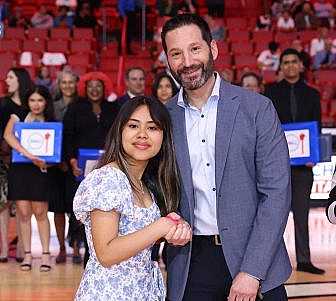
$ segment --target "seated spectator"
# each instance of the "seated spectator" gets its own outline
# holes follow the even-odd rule
[[[298,39],[294,39],[291,45],[291,48],[295,49],[299,52],[301,59],[302,62],[305,69],[305,70],[309,70],[310,68],[311,62],[311,58],[309,54],[304,50],[302,43],[302,41]]]
[[[277,27],[278,31],[283,32],[292,32],[295,28],[295,24],[293,19],[290,14],[288,10],[285,10],[279,18],[277,22]]]
[[[259,68],[264,71],[264,70],[268,70],[277,71],[277,70],[279,66],[280,52],[279,45],[277,42],[271,41],[273,42],[270,42],[267,49],[261,52],[257,59],[258,65]]]
[[[284,6],[282,0],[275,0],[272,5],[271,8],[272,16],[275,18],[279,18],[282,13],[284,9]]]
[[[98,22],[92,12],[88,3],[83,3],[79,8],[77,13],[74,19],[74,23],[72,24],[76,27],[81,28],[90,28],[94,29],[100,22]]]
[[[22,15],[22,8],[18,6],[17,5],[14,9],[14,13],[11,14],[8,19],[8,26],[10,27],[14,27],[27,29],[30,27],[30,23],[28,19]]]
[[[265,13],[267,14],[261,15],[259,16],[256,23],[256,30],[271,30],[272,25],[272,21],[271,16],[269,13]]]
[[[77,0],[56,0],[56,6],[60,6],[58,7],[65,6],[71,8],[76,8],[77,6]]]
[[[73,24],[73,16],[68,7],[66,6],[60,6],[58,9],[58,13],[56,17],[54,19],[54,27],[66,27],[70,29],[72,28]]]
[[[53,27],[53,17],[49,14],[45,5],[41,5],[39,11],[38,11],[32,16],[31,21],[32,26],[36,28],[45,29],[49,29]]]
[[[323,50],[317,52],[314,58],[313,66],[314,70],[323,69],[328,69],[335,68],[336,66],[336,54],[332,52],[332,40],[330,39],[326,39],[325,42],[325,46]]]
[[[205,15],[204,18],[207,22],[210,28],[213,40],[220,41],[225,39],[225,30],[223,24],[220,19],[216,19],[214,18],[210,15]]]
[[[306,2],[311,3],[306,0],[296,0],[292,5],[290,9],[291,14],[293,18],[294,19],[295,19],[297,15],[303,11],[303,7]]]
[[[256,93],[261,93],[263,89],[262,88],[262,80],[260,76],[253,72],[247,72],[241,77],[240,86]]]
[[[331,27],[333,27],[334,23],[334,19],[333,18],[335,9],[331,3],[325,0],[318,0],[314,3],[314,7],[316,14],[316,15],[319,19],[322,26]]]
[[[224,80],[230,83],[233,83],[234,81],[234,71],[230,68],[226,68],[220,72],[220,74]]]
[[[171,16],[171,17],[175,16],[179,13],[186,12],[194,13],[197,11],[196,10],[191,0],[178,1],[168,0],[157,0],[157,8],[160,16]]]
[[[329,35],[329,31],[327,27],[320,27],[319,30],[319,36],[316,38],[312,39],[310,47],[310,56],[313,57],[315,56],[317,52],[323,50],[325,45],[325,39],[327,39]]]
[[[313,29],[317,29],[317,28],[319,24],[319,20],[316,16],[311,3],[306,1],[303,5],[302,11],[297,14],[295,18],[295,23],[297,30],[302,31],[302,30]]]
[[[37,77],[35,80],[35,84],[37,85],[46,87],[49,91],[50,92],[52,91],[53,87],[53,82],[50,76],[49,68],[46,66],[41,66],[38,73]]]

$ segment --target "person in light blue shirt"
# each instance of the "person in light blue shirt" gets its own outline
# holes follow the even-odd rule
[[[274,107],[269,99],[261,95],[227,83],[214,70],[214,62],[218,56],[217,42],[212,38],[208,24],[199,16],[191,14],[181,14],[167,21],[162,30],[162,41],[172,75],[182,86],[178,94],[168,102],[167,107],[172,117],[174,145],[176,149],[177,161],[182,178],[182,187],[178,213],[192,226],[193,233],[192,242],[184,246],[175,247],[178,237],[167,239],[170,244],[167,250],[167,269],[168,291],[167,300],[171,301],[250,300],[279,301],[287,300],[286,292],[283,284],[291,275],[291,266],[283,239],[283,235],[289,214],[291,197],[289,157],[287,143]]]

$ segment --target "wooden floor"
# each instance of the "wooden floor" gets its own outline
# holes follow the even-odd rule
[[[33,236],[33,242],[36,248],[33,251],[34,258],[32,271],[28,272],[24,272],[20,271],[19,267],[13,257],[8,263],[0,263],[0,301],[13,301],[17,300],[22,301],[65,301],[72,300],[79,283],[82,271],[82,266],[71,264],[71,256],[68,257],[68,262],[63,265],[55,265],[54,262],[57,251],[57,244],[55,238],[52,239],[53,267],[51,271],[47,273],[43,273],[39,272],[39,268],[40,260],[39,256],[40,252],[37,235],[34,231]],[[320,221],[324,218],[322,210],[315,210],[310,216],[311,240],[312,261],[319,267],[326,269],[326,274],[322,276],[293,271],[292,275],[288,281],[286,288],[295,301],[336,301],[336,227]],[[295,266],[292,221],[290,217],[284,237],[294,268]],[[330,296],[322,296],[330,293],[335,292]],[[306,283],[306,287],[301,285]]]

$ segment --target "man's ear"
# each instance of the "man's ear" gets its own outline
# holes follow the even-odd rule
[[[210,46],[210,50],[212,54],[214,60],[216,60],[218,56],[218,49],[217,42],[214,40],[212,40]]]

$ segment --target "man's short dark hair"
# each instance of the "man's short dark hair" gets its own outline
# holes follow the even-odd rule
[[[143,68],[139,67],[131,67],[127,69],[125,73],[125,78],[128,79],[129,79],[129,75],[131,71],[136,70],[142,71],[145,76],[146,74]]]
[[[167,48],[166,41],[165,39],[168,32],[187,25],[196,25],[200,30],[203,38],[209,46],[210,46],[212,39],[212,37],[210,29],[208,24],[203,18],[198,15],[194,14],[181,14],[174,17],[172,18],[165,23],[162,30],[161,35],[163,48],[166,53],[167,53]]]
[[[291,55],[295,55],[300,59],[298,60],[302,61],[300,53],[295,49],[293,48],[288,48],[286,49],[281,53],[280,58],[280,64],[282,63],[284,56]]]

